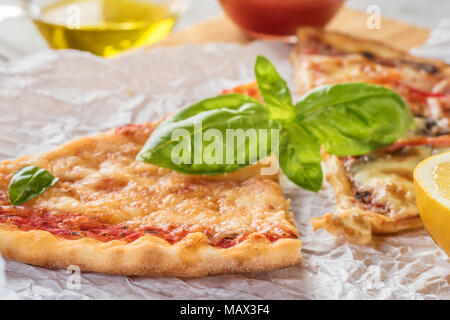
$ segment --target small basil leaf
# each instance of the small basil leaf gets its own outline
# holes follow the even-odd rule
[[[158,126],[147,141],[144,147],[137,156],[137,160],[189,174],[204,174],[211,175],[234,171],[250,164],[270,154],[273,146],[276,141],[272,142],[272,129],[279,129],[281,126],[279,122],[271,119],[269,109],[257,101],[242,95],[222,96],[205,100],[181,110],[173,116]],[[232,135],[233,131],[229,129],[241,131],[241,139]],[[216,108],[212,106],[221,107],[223,101],[231,102],[226,107]],[[260,136],[260,129],[265,129],[266,136]],[[267,152],[260,155],[263,146]]]
[[[10,183],[9,190],[9,200],[12,205],[19,205],[24,203],[29,200],[42,194],[49,188],[53,186],[58,180],[58,178],[53,176],[46,170],[33,165],[28,165],[18,170],[14,175]]]
[[[278,118],[282,119],[287,118],[294,117],[293,106],[290,91],[285,80],[281,78],[281,77],[271,62],[266,58],[262,56],[258,56],[255,65],[255,74],[258,86],[264,101],[272,111],[274,118]]]
[[[321,189],[323,177],[321,163],[320,147],[316,139],[310,135],[307,131],[297,124],[294,123],[285,127],[281,132],[281,137],[279,159],[280,164],[284,174],[293,182],[299,186],[312,191],[317,191]]]
[[[300,100],[295,106],[298,122],[309,132],[318,139],[328,153],[334,154],[339,156],[360,155],[389,144],[404,136],[406,131],[414,124],[409,108],[398,94],[386,88],[365,83],[347,83],[343,84],[321,86],[311,91]]]

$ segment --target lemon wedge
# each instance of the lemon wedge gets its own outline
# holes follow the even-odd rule
[[[450,152],[446,152],[428,158],[424,160],[415,168],[414,175],[414,180],[415,184],[418,209],[423,223],[427,231],[437,244],[450,256]]]

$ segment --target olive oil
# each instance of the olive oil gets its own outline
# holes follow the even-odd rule
[[[171,11],[168,5],[152,3],[151,1],[137,0],[62,0],[41,8],[38,15],[33,16],[34,23],[52,48],[57,49],[64,49],[69,48],[87,51],[103,57],[111,57],[132,48],[153,43],[163,39],[170,33],[177,19],[177,14]]]

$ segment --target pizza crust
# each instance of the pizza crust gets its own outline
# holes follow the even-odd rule
[[[209,245],[207,237],[202,233],[192,233],[182,240],[172,245],[162,239],[149,235],[144,236],[130,243],[116,240],[108,242],[103,242],[93,239],[85,238],[78,240],[70,240],[58,238],[45,231],[36,230],[24,232],[8,226],[0,226],[0,250],[4,257],[25,263],[50,268],[66,268],[72,265],[78,266],[81,270],[126,275],[135,275],[199,277],[227,273],[256,272],[286,267],[299,263],[301,259],[301,241],[296,239],[282,239],[272,242],[255,234],[250,235],[248,239],[235,246],[225,249],[216,248]]]

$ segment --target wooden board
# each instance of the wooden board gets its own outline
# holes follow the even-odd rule
[[[399,49],[407,50],[413,47],[422,45],[428,37],[429,33],[429,29],[416,27],[409,24],[385,18],[381,18],[381,28],[378,30],[369,30],[367,27],[367,20],[370,16],[363,12],[347,8],[343,8],[329,24],[327,29],[348,33],[355,36],[368,38],[385,42]],[[184,44],[201,44],[211,42],[224,42],[247,43],[252,40],[247,37],[225,16],[220,16],[173,34],[165,40],[156,44],[147,47],[148,50],[157,47]]]
[[[363,37],[384,42],[399,49],[408,50],[413,47],[423,45],[430,33],[429,29],[416,27],[412,25],[402,22],[386,18],[381,18],[381,28],[378,30],[370,30],[367,26],[367,21],[370,15],[363,12],[346,8],[340,11],[327,27],[330,29],[350,34],[359,37]]]

